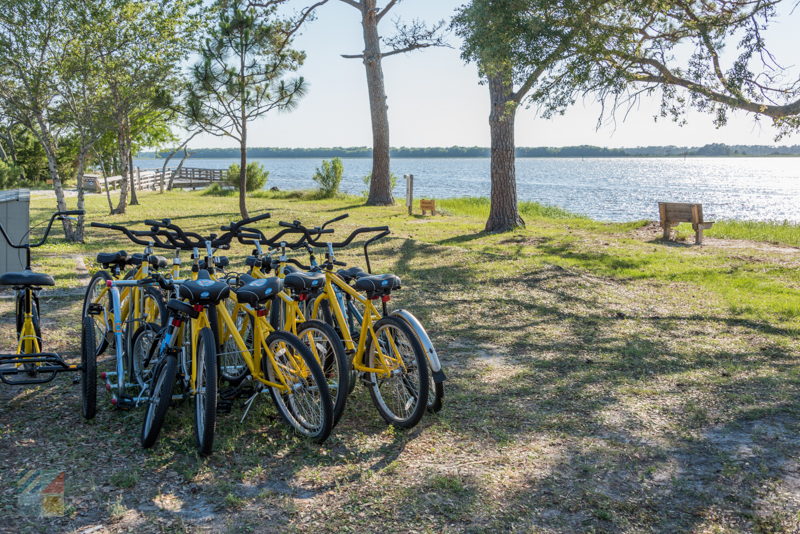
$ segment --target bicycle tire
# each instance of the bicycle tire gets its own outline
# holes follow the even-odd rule
[[[221,351],[218,355],[219,377],[233,386],[239,385],[249,374],[249,369],[233,337],[229,336],[220,347]],[[247,321],[247,326],[244,330],[244,335],[240,332],[247,346],[252,348],[253,336],[253,321],[249,314],[243,311],[235,316],[232,313],[236,306],[232,306],[228,311],[237,327],[241,329]]]
[[[327,382],[333,405],[333,426],[335,427],[344,412],[348,395],[351,390],[349,385],[351,365],[347,357],[343,343],[332,327],[318,320],[309,320],[299,325],[297,329],[297,336],[307,347],[312,342],[308,335],[312,335],[317,345],[321,342],[327,345],[330,349],[326,349],[324,355],[317,357],[320,348],[312,352],[319,362]],[[317,341],[317,335],[325,339]],[[333,382],[335,387],[330,387]]]
[[[110,295],[108,293],[104,307],[103,320],[105,326],[101,326],[96,319],[92,319],[95,324],[95,328],[94,333],[97,356],[103,354],[110,344],[110,335],[111,329],[108,320],[108,316],[109,312],[112,308]],[[82,313],[82,317],[91,317],[88,313],[89,305],[93,303],[94,297],[93,290],[99,283],[101,287],[105,287],[108,281],[113,279],[107,271],[98,271],[91,278],[85,292]]]
[[[95,342],[94,330],[95,326],[92,318],[87,316],[83,318],[81,340],[81,387],[82,407],[81,409],[83,418],[89,420],[94,418],[96,414],[97,390],[97,356]]]
[[[278,349],[281,343],[301,357],[304,365],[309,372],[308,377],[301,377],[305,373],[294,364],[285,360],[281,362],[291,368],[298,370],[293,376],[293,392],[287,394],[274,387],[268,388],[280,415],[295,431],[317,443],[323,443],[330,434],[333,424],[333,408],[323,371],[307,346],[291,333],[281,331],[271,333],[266,342],[276,358],[280,358]],[[266,377],[273,382],[279,382],[268,356],[262,359],[262,369]],[[303,400],[296,399],[298,392],[304,393]],[[315,420],[310,421],[312,414]],[[300,414],[301,408],[305,413]]]
[[[196,362],[197,368],[196,373],[198,380],[198,386],[193,396],[194,412],[194,424],[195,436],[198,453],[202,456],[207,456],[212,452],[217,410],[217,359],[216,344],[213,332],[210,328],[206,327],[199,332]]]
[[[141,433],[141,444],[143,448],[152,448],[157,442],[168,409],[171,404],[172,391],[175,384],[177,369],[177,360],[174,355],[164,354],[155,365],[150,397],[143,421]]]
[[[321,321],[331,327],[344,344],[344,338],[338,324],[338,322],[334,317],[333,313],[330,308],[330,303],[328,297],[323,297],[318,308],[318,315],[313,318],[313,319]],[[358,381],[358,373],[351,367],[348,379],[348,395],[352,393]],[[313,300],[310,306],[313,310]]]
[[[406,354],[401,354],[407,371],[401,375],[395,375],[389,378],[397,381],[397,376],[401,376],[399,384],[395,383],[393,390],[400,392],[405,391],[409,398],[404,402],[392,402],[390,407],[381,391],[381,387],[388,379],[379,379],[376,373],[366,373],[370,395],[376,408],[385,421],[394,426],[402,428],[411,428],[418,424],[427,409],[427,402],[429,390],[429,370],[426,356],[418,340],[411,329],[401,320],[391,317],[383,317],[374,324],[375,336],[380,342],[383,330],[393,329],[405,338],[404,348],[414,354],[406,362]],[[366,346],[367,366],[374,368],[378,367],[375,357],[373,336],[369,335]],[[392,409],[402,405],[407,413],[403,417]],[[408,409],[408,403],[415,398],[415,393],[411,388],[416,388],[416,396],[412,411]],[[396,347],[401,344],[400,338],[395,334],[394,343]]]
[[[140,387],[144,387],[150,380],[149,373],[153,368],[152,366],[147,366],[151,369],[145,369],[144,362],[146,361],[153,362],[148,357],[151,353],[152,345],[158,337],[159,332],[162,328],[157,324],[148,322],[139,327],[132,337],[130,356],[131,362],[131,374],[134,380],[138,383]]]

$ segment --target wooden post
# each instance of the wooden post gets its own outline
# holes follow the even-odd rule
[[[406,202],[409,216],[413,215],[413,198],[414,178],[414,174],[403,175],[406,180]]]
[[[137,165],[136,170],[136,176],[137,176],[135,185],[133,186],[137,189],[142,189],[141,184],[141,172],[139,167]]]
[[[669,240],[671,232],[670,231],[669,221],[667,219],[666,208],[666,204],[659,202],[659,211],[660,221],[662,225],[663,229],[663,240]]]

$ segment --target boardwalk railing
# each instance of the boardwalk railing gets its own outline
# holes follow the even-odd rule
[[[142,170],[138,168],[133,172],[133,182],[136,190],[159,190],[163,184],[165,190],[173,177],[173,188],[187,188],[192,189],[209,186],[213,183],[223,181],[227,171],[223,169],[213,169],[191,168],[182,167],[177,173],[175,168],[167,168],[164,172],[160,169],[150,170]],[[123,176],[116,176],[108,177],[105,181],[100,175],[92,174],[85,174],[83,181],[83,188],[88,191],[101,192],[105,191],[106,182],[109,190],[119,189],[123,180]]]

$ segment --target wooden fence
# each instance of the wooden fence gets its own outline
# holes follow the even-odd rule
[[[173,187],[192,189],[206,187],[216,182],[222,182],[227,171],[223,169],[213,169],[191,168],[182,167],[175,175],[177,169],[167,168],[164,172],[160,169],[148,170],[135,169],[133,173],[133,183],[136,190],[159,190],[163,184],[165,190],[173,175]],[[104,180],[102,176],[94,174],[85,174],[83,181],[83,188],[88,191],[103,192],[107,182],[109,190],[119,189],[123,180],[123,176],[112,176]]]

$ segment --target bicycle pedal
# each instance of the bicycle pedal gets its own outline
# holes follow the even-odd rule
[[[135,402],[132,397],[122,396],[115,399],[116,401],[114,404],[115,408],[125,410],[131,409],[135,407]]]
[[[233,402],[228,400],[218,399],[217,404],[217,414],[227,414],[231,413],[232,409]]]
[[[251,386],[249,387],[244,387],[239,389],[237,397],[240,398],[249,398],[253,396],[256,392],[255,388]]]

